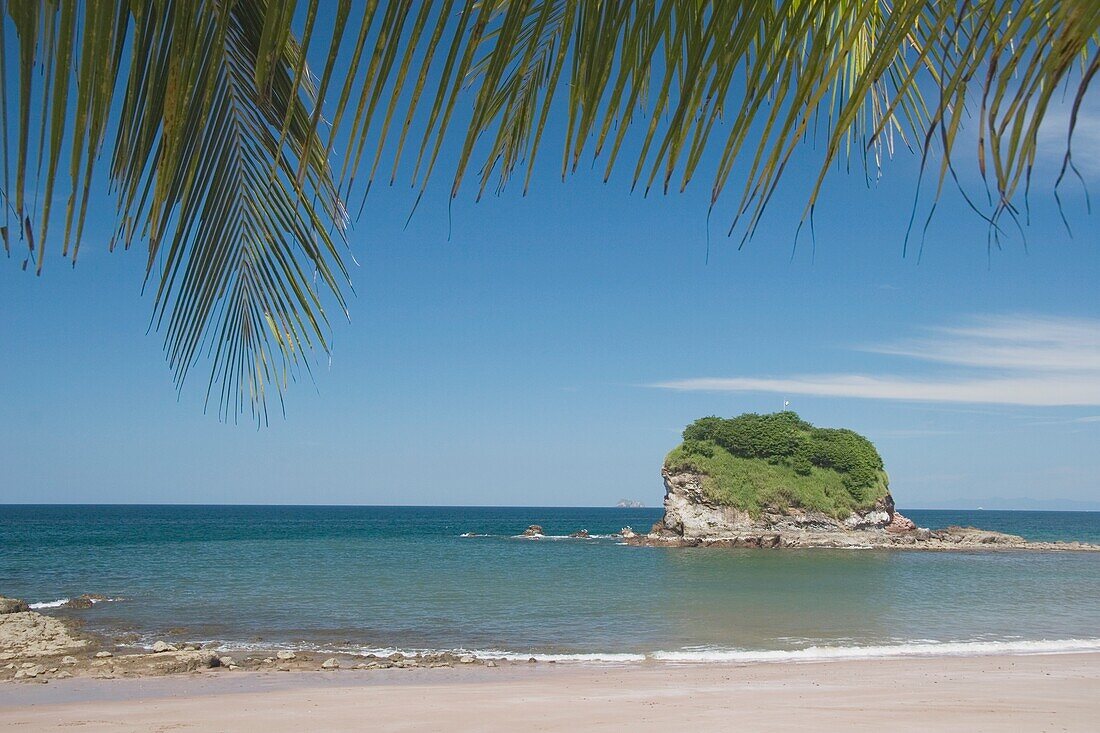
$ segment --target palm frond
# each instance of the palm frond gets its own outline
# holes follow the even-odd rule
[[[731,225],[751,237],[794,153],[807,142],[816,146],[819,172],[809,191],[803,219],[811,213],[831,166],[855,158],[876,174],[898,143],[918,151],[926,162],[939,158],[936,197],[953,174],[965,119],[981,132],[974,159],[991,190],[982,212],[996,233],[1001,215],[1015,215],[1018,189],[1027,184],[1036,154],[1038,131],[1057,90],[1069,84],[1076,100],[1082,99],[1100,61],[1100,5],[1089,0],[982,0],[945,3],[932,0],[781,0],[774,2],[704,2],[696,0],[468,0],[455,17],[448,2],[432,17],[432,43],[421,43],[427,32],[400,33],[400,2],[386,6],[397,32],[378,32],[373,58],[402,59],[402,64],[371,64],[363,76],[364,92],[348,135],[356,142],[344,171],[357,171],[369,140],[376,147],[371,176],[390,141],[388,119],[376,130],[377,109],[365,100],[383,98],[387,83],[395,100],[410,69],[441,68],[434,91],[419,84],[410,91],[396,158],[406,145],[408,120],[423,119],[414,179],[425,186],[445,139],[463,140],[450,188],[456,196],[471,167],[477,171],[478,196],[496,179],[498,190],[523,165],[527,186],[552,113],[565,121],[560,141],[562,176],[576,169],[587,153],[604,160],[604,177],[626,165],[634,187],[682,190],[708,166],[713,203],[734,178],[740,185]],[[1067,131],[1067,169],[1072,169],[1072,120]]]
[[[712,208],[732,183],[730,230],[751,238],[796,153],[816,160],[801,220],[811,218],[828,173],[839,163],[854,163],[877,176],[899,145],[917,152],[935,203],[947,185],[958,187],[998,243],[1004,220],[1024,220],[1041,125],[1063,93],[1071,100],[1064,161],[1053,190],[1075,173],[1071,143],[1084,97],[1100,66],[1100,4],[1093,0],[774,0],[359,0],[1,0],[0,87],[5,251],[26,250],[24,265],[41,272],[57,196],[68,187],[61,251],[76,261],[100,156],[105,157],[119,216],[114,242],[148,244],[148,280],[155,284],[155,315],[178,384],[205,353],[213,362],[210,387],[226,416],[251,409],[263,420],[267,388],[282,390],[312,349],[327,349],[324,291],[342,308],[344,197],[366,195],[375,176],[409,176],[421,194],[435,174],[445,146],[454,144],[458,161],[449,173],[452,197],[472,176],[479,195],[522,172],[526,191],[540,151],[550,143],[564,177],[591,158],[608,178],[624,167],[634,188],[680,191],[701,175],[709,182]],[[978,169],[985,191],[971,191],[958,172],[964,162]]]
[[[117,201],[120,222],[109,246],[142,241],[148,245],[148,278],[155,288],[154,324],[164,332],[167,358],[179,386],[204,353],[213,363],[208,388],[225,417],[250,411],[257,420],[267,420],[266,396],[272,386],[280,397],[314,348],[327,349],[327,319],[313,280],[321,282],[342,308],[341,285],[346,276],[339,249],[346,216],[326,156],[326,141],[318,136],[317,103],[298,40],[271,27],[281,5],[260,0],[231,2],[67,3],[5,3],[14,23],[21,54],[46,66],[42,88],[34,88],[32,75],[22,75],[16,185],[5,188],[5,215],[24,222],[28,246],[37,227],[36,269],[41,270],[58,158],[71,146],[69,199],[63,248],[75,262],[81,241],[95,163],[105,143],[111,151],[109,174]],[[41,98],[46,172],[39,223],[35,228],[25,198],[31,99]],[[73,123],[67,130],[69,89],[76,95]],[[263,43],[279,45],[260,56]],[[104,139],[113,124],[114,141]]]

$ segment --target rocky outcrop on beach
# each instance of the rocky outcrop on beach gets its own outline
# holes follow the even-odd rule
[[[28,610],[0,613],[0,661],[29,657],[41,657],[63,655],[82,648],[88,644],[87,640],[79,637],[64,623],[57,619]],[[27,608],[26,604],[20,601],[15,604],[6,604],[6,607]]]
[[[237,671],[298,672],[312,671],[434,669],[460,667],[495,667],[519,662],[479,657],[469,653],[440,652],[408,655],[396,652],[388,656],[319,654],[290,650],[254,651],[244,656],[232,656],[192,643],[157,640],[148,648],[119,647],[101,638],[78,632],[71,622],[31,610],[23,601],[0,596],[0,682],[43,683],[77,677],[104,679],[157,676],[191,673],[232,673]]]
[[[662,473],[666,490],[664,517],[645,535],[623,536],[627,543],[636,545],[771,548],[885,548],[931,550],[1064,550],[1099,551],[1100,545],[1072,542],[1030,542],[1019,536],[967,527],[953,527],[934,531],[919,527],[896,510],[889,492],[871,508],[840,519],[818,512],[807,511],[797,506],[783,507],[767,506],[756,517],[745,511],[713,501],[703,488],[704,474],[691,471],[670,472],[666,469]]]

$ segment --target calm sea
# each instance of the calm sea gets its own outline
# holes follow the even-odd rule
[[[57,506],[0,505],[0,594],[25,598],[52,613],[78,615],[89,628],[145,644],[157,638],[220,642],[230,648],[296,647],[350,651],[460,649],[565,659],[755,659],[1100,648],[1100,553],[941,553],[866,551],[768,551],[626,547],[609,536],[625,525],[646,529],[661,515],[657,509],[411,507]],[[1100,512],[908,511],[920,526],[971,524],[1042,540],[1100,541]],[[585,528],[598,537],[592,540],[550,539],[531,541],[514,537],[533,522],[554,536]],[[117,598],[81,612],[51,609],[51,604],[86,592]]]

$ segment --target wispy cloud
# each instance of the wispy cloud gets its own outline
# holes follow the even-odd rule
[[[1100,174],[1100,112],[1095,104],[1090,105],[1086,103],[1079,112],[1074,131],[1072,146],[1073,161],[1084,177],[1094,177]],[[1070,110],[1068,104],[1061,107],[1049,110],[1039,129],[1038,146],[1041,155],[1060,166],[1065,153],[1070,119]]]
[[[772,392],[781,394],[948,403],[995,404],[1035,406],[1100,406],[1100,320],[1023,316],[981,317],[961,326],[932,329],[922,338],[865,347],[860,350],[934,364],[933,373],[917,377],[891,374],[846,373],[808,374],[779,377],[742,376],[691,378],[662,382],[651,386],[673,390],[735,392]],[[935,374],[947,368],[954,370],[947,374]]]

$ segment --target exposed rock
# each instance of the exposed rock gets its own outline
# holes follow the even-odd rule
[[[112,652],[108,651],[100,651],[96,652],[94,656],[101,659],[105,658],[109,658],[113,656]]]
[[[339,669],[340,665],[339,662],[334,658],[328,658],[322,663],[321,668],[327,670]]]
[[[178,650],[175,646],[159,640],[152,645],[152,652],[157,653],[173,652]]]
[[[61,661],[61,664],[68,666],[73,666],[78,664],[78,660],[72,656],[64,656]]]
[[[107,600],[106,596],[95,594],[84,594],[67,600],[63,607],[69,609],[74,609],[81,610],[91,608],[97,602]]]
[[[281,650],[276,653],[276,658],[280,660],[291,660],[295,659],[297,655],[294,651],[288,650]]]
[[[590,534],[587,529],[582,529],[580,530],[569,534],[569,538],[573,538],[590,539]]]
[[[886,527],[886,531],[894,533],[900,533],[911,532],[917,530],[916,524],[911,520],[901,514],[895,511],[890,522]]]
[[[716,504],[704,491],[702,473],[687,471],[673,473],[663,470],[666,491],[665,514],[648,535],[638,536],[623,530],[622,534],[629,544],[645,545],[763,548],[813,547],[824,548],[872,548],[926,550],[974,550],[1009,549],[1079,551],[1100,551],[1100,546],[1076,542],[1029,542],[1022,537],[968,527],[954,527],[933,531],[920,528],[896,511],[889,492],[869,510],[853,514],[844,520],[796,507],[782,508],[768,507],[757,517],[731,506]]]
[[[458,661],[462,664],[473,664],[476,660],[475,656],[469,655],[464,655],[460,657]]]
[[[87,645],[89,641],[75,637],[61,620],[30,611],[0,614],[0,660],[8,660],[20,658],[62,655]]]
[[[26,602],[20,599],[9,598],[0,596],[0,614],[8,614],[26,612],[30,610]]]
[[[526,537],[540,537],[544,536],[544,532],[542,526],[535,524],[531,524],[522,534]]]
[[[889,494],[867,511],[853,514],[843,521],[820,512],[807,511],[799,507],[766,507],[758,518],[736,507],[715,503],[707,494],[703,485],[704,475],[696,472],[682,472],[672,473],[663,469],[662,474],[666,488],[665,515],[653,528],[652,533],[667,537],[677,536],[688,539],[782,534],[791,532],[824,531],[841,532],[885,527],[890,521],[895,508]]]
[[[631,539],[636,537],[637,535],[634,531],[631,526],[625,526],[620,531],[620,535],[625,539]]]
[[[488,660],[484,666],[494,668],[498,666],[496,662],[492,660]]]

